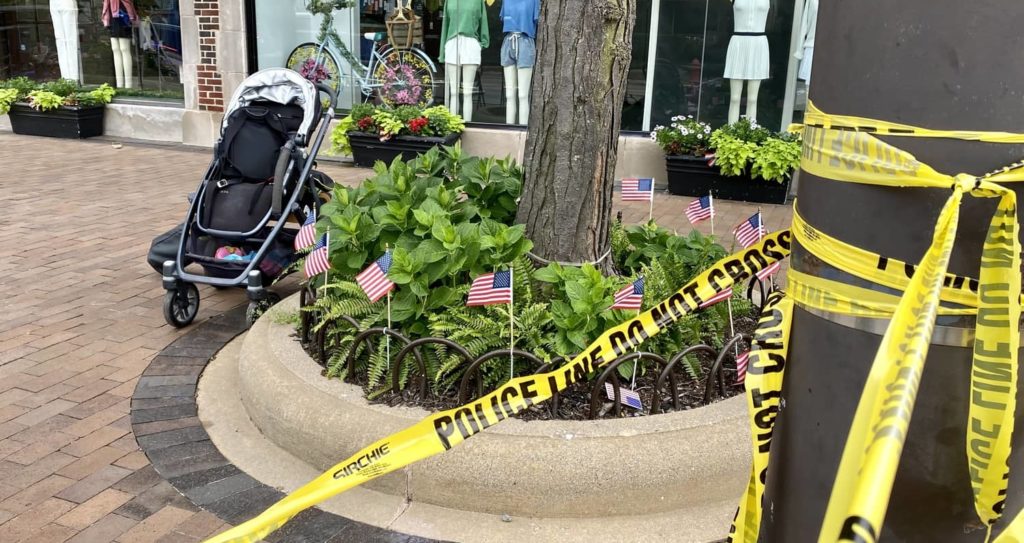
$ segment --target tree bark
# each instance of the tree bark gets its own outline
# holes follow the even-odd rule
[[[613,184],[622,107],[631,55],[631,42],[635,18],[636,0],[575,0],[571,2],[542,2],[537,41],[537,57],[531,91],[531,111],[524,158],[527,176],[516,221],[526,225],[528,235],[534,242],[534,253],[546,259],[571,262],[595,261],[608,250]]]

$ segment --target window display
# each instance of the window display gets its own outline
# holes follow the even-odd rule
[[[776,130],[793,115],[797,71],[809,78],[810,60],[802,61],[812,54],[817,0],[637,0],[636,25],[621,126],[624,131],[648,131],[678,115],[692,115],[717,127],[743,116]],[[531,108],[530,93],[537,57],[536,41],[542,0],[334,0],[345,7],[336,12],[331,26],[352,57],[338,58],[344,109],[362,101],[401,105],[393,99],[382,98],[380,89],[403,89],[426,85],[431,91],[428,103],[441,103],[470,122],[515,125],[527,125]],[[256,38],[249,44],[258,52],[258,68],[282,66],[297,43],[315,41],[320,18],[309,15],[308,6],[329,0],[247,0],[256,13]],[[422,70],[416,78],[405,77],[385,86],[385,75],[403,72],[388,59],[391,49],[404,44],[400,49],[411,55],[405,64]],[[324,55],[328,65],[341,48],[332,44]],[[400,30],[393,24],[398,16],[413,22]],[[312,44],[304,59],[315,58],[320,48]]]
[[[745,82],[747,90],[747,99],[745,117],[756,123],[758,93],[761,81],[769,78],[769,45],[765,30],[771,0],[733,0],[734,24],[735,29],[730,40],[726,55],[724,76],[730,82],[730,103],[727,123],[734,123],[739,119],[742,90]]]
[[[135,95],[182,99],[180,14],[177,0],[9,0],[0,3],[0,78],[23,76],[39,81],[63,78],[78,81],[86,85],[108,84],[121,88],[120,96]]]
[[[536,48],[535,41],[540,11],[540,0],[503,0],[500,14],[505,35],[501,47],[501,64],[504,70],[506,109],[506,124],[527,124],[529,112],[529,94],[533,68],[536,58]]]
[[[489,33],[485,0],[447,0],[444,5],[440,43],[444,45],[439,59],[445,64],[445,104],[449,110],[462,116],[465,121],[471,122],[473,113],[473,96],[477,71],[481,64],[481,51],[490,45]],[[461,83],[462,104],[460,109],[458,98]]]

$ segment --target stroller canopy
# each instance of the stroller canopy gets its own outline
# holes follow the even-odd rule
[[[257,100],[269,101],[285,105],[293,103],[303,108],[303,119],[297,131],[301,134],[308,134],[316,119],[318,92],[314,84],[296,72],[285,68],[269,68],[260,71],[246,78],[236,90],[225,112],[222,129],[226,129],[232,112]]]

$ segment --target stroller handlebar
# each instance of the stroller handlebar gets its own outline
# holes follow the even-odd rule
[[[327,85],[321,82],[315,84],[318,91],[319,91],[328,95],[330,102],[330,106],[331,110],[335,110],[337,99],[336,93]]]

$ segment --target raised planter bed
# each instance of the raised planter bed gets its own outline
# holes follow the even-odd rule
[[[689,156],[666,155],[667,177],[669,192],[678,195],[697,197],[706,196],[710,192],[716,198],[757,203],[784,204],[788,196],[791,180],[787,179],[780,183],[759,178],[753,179],[747,176],[739,176],[735,177],[723,176],[717,167],[708,165],[703,157]]]
[[[671,512],[706,504],[722,504],[723,519],[735,509],[734,502],[749,477],[749,434],[744,397],[738,396],[701,408],[656,416],[588,421],[524,421],[513,418],[490,428],[459,447],[368,483],[367,488],[395,496],[414,496],[416,501],[457,510],[538,518],[629,516]],[[247,335],[239,359],[240,396],[250,419],[270,441],[319,469],[326,469],[376,440],[410,426],[428,414],[424,409],[400,406],[392,407],[368,402],[358,386],[321,377],[321,367],[306,354],[294,335],[294,326],[274,316],[279,312],[298,311],[296,295],[264,314]]]
[[[450,146],[460,139],[461,134],[451,134],[445,137],[398,136],[386,141],[381,141],[379,135],[360,132],[347,132],[355,165],[363,167],[371,167],[379,160],[389,164],[397,157],[401,155],[403,160],[410,160],[436,146]]]
[[[63,106],[57,109],[49,111],[38,111],[23,103],[16,103],[11,105],[9,116],[13,132],[17,134],[74,139],[81,139],[103,135],[103,123],[105,106],[73,107]]]

